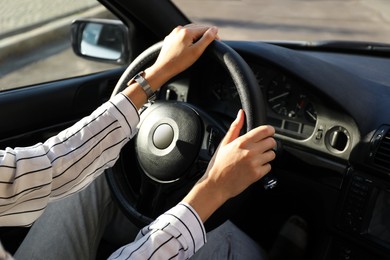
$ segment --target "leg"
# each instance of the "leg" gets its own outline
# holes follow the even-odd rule
[[[264,260],[268,259],[266,252],[253,240],[246,234],[236,226],[230,221],[226,221],[225,223],[213,230],[207,234],[207,243],[190,259],[228,259],[232,260],[241,259],[257,259]]]
[[[111,198],[110,190],[106,182],[104,173],[84,190],[69,197],[49,204],[41,217],[34,223],[25,239],[15,254],[15,259],[95,259],[98,246],[106,227],[117,214],[119,210]]]

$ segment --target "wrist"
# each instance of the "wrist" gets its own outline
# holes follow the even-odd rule
[[[221,206],[223,205],[226,200],[224,198],[218,190],[218,188],[208,187],[207,181],[199,181],[184,198],[183,201],[187,203],[197,212],[203,223]]]
[[[159,90],[159,88],[163,85],[172,77],[166,70],[162,69],[154,68],[156,67],[152,66],[144,70],[144,78],[148,81],[151,88],[154,92]]]
[[[152,101],[155,100],[156,97],[155,92],[151,87],[149,83],[145,78],[144,73],[145,75],[144,71],[142,71],[137,74],[128,82],[128,86],[129,86],[134,83],[138,83],[138,84],[142,89],[148,100]]]
[[[160,70],[152,66],[144,70],[141,75],[143,80],[147,83],[152,93],[156,92],[159,88],[169,80],[171,76],[167,72],[166,70],[162,69]],[[148,94],[139,82],[135,82],[134,78],[127,83],[128,87],[123,90],[122,93],[132,100],[133,104],[138,108],[140,108],[144,105],[147,100],[149,96]]]

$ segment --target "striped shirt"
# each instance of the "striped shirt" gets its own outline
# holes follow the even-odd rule
[[[83,118],[71,127],[42,143],[29,147],[0,150],[0,226],[30,226],[42,213],[50,201],[68,196],[83,189],[106,169],[114,165],[119,155],[121,148],[137,133],[137,126],[139,122],[139,115],[137,109],[127,97],[122,94],[118,94],[93,112],[90,116]],[[180,203],[162,215],[149,225],[141,230],[134,242],[119,249],[110,257],[114,259],[129,259],[134,258],[161,259],[186,259],[193,255],[206,242],[204,226],[196,212],[188,204]],[[0,259],[7,254],[0,245]]]

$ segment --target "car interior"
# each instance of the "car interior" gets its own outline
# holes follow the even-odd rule
[[[157,216],[178,202],[201,176],[218,144],[241,107],[246,111],[246,131],[262,124],[272,125],[276,131],[276,158],[272,163],[272,170],[266,181],[260,180],[241,195],[225,204],[206,224],[206,229],[211,230],[228,218],[267,250],[271,249],[284,223],[295,214],[308,222],[308,239],[304,259],[390,259],[390,114],[388,108],[390,97],[390,45],[365,42],[349,42],[333,41],[308,44],[301,42],[230,40],[212,43],[200,59],[190,68],[169,81],[157,93],[157,98],[142,109],[139,133],[122,151],[117,164],[106,172],[113,195],[127,216],[141,228]],[[74,22],[71,33],[73,50],[82,58],[121,64],[120,67],[98,73],[34,85],[0,92],[0,144],[1,148],[27,146],[43,141],[76,122],[123,89],[129,79],[156,59],[164,37],[179,24],[187,24],[191,22],[179,8],[169,1],[119,0],[98,0],[121,20],[81,19]],[[179,131],[187,135],[199,135],[197,143],[193,144],[184,139],[180,159],[176,155],[160,157],[148,149],[150,145],[148,126],[161,118],[179,125]],[[28,228],[1,228],[0,239],[8,251],[14,252]],[[89,25],[99,24],[108,30],[106,40],[115,34],[119,42],[112,44],[106,41],[94,42],[83,34]],[[113,56],[95,56],[96,48],[89,52],[81,51],[83,41],[111,51]],[[149,162],[161,159],[160,169],[154,169]],[[155,176],[162,168],[165,174]],[[132,170],[132,165],[138,165],[137,170]]]

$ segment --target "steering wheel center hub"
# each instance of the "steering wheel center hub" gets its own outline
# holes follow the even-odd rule
[[[190,107],[184,103],[174,102],[156,102],[142,113],[140,127],[135,141],[137,158],[140,166],[147,176],[156,181],[162,183],[167,183],[176,181],[180,179],[187,173],[198,156],[204,131],[198,114]]]
[[[169,147],[169,146],[172,142],[174,137],[174,133],[173,129],[169,124],[166,123],[159,125],[155,130],[152,137],[153,143],[157,149],[165,149]]]

